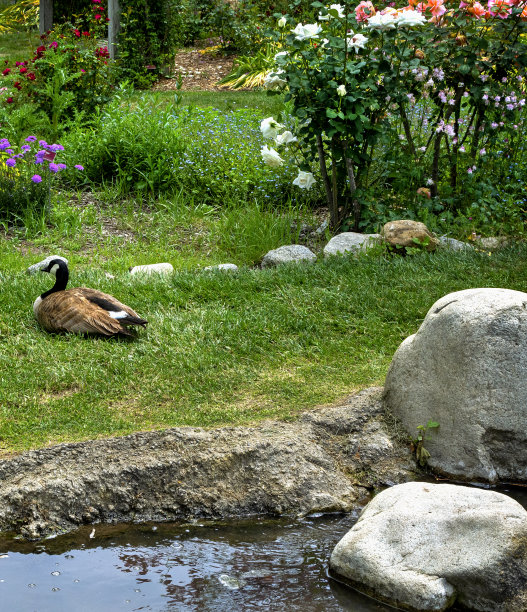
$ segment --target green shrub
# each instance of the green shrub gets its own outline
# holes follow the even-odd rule
[[[263,141],[259,126],[262,117],[256,110],[244,109],[226,113],[210,108],[205,109],[186,107],[178,108],[176,104],[156,108],[154,98],[146,95],[136,103],[121,94],[98,115],[90,129],[71,133],[67,138],[69,154],[86,168],[85,177],[94,184],[115,183],[123,193],[134,192],[164,193],[183,190],[188,198],[215,206],[230,201],[238,204],[250,200],[275,206],[290,200],[316,199],[319,194],[315,189],[308,196],[295,191],[292,182],[296,172],[292,163],[286,164],[278,170],[272,170],[263,163],[260,152]],[[68,175],[70,179],[78,183],[78,178]]]
[[[133,82],[136,87],[147,88],[164,72],[166,67],[172,62],[177,42],[177,18],[178,4],[173,0],[128,0],[121,14],[121,30],[119,36],[119,65],[122,78]]]

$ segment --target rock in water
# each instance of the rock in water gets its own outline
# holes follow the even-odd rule
[[[387,407],[400,419],[410,435],[416,437],[418,427],[431,420],[439,422],[439,428],[431,433],[431,440],[424,443],[430,454],[429,465],[441,473],[467,480],[481,480],[494,483],[501,480],[527,482],[527,293],[504,289],[481,289],[465,290],[446,295],[432,306],[417,333],[404,341],[395,353],[386,379],[384,396]]]
[[[455,485],[413,482],[395,486],[380,493],[367,505],[356,524],[336,546],[330,560],[330,569],[359,589],[392,605],[417,612],[446,610],[456,601],[470,610],[490,612],[519,612],[527,610],[527,512],[512,498],[496,492]]]

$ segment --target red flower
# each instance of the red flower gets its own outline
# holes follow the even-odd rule
[[[22,74],[26,73],[27,72],[27,68],[24,66],[20,68],[19,73]]]
[[[49,48],[53,48],[57,49],[58,45],[58,42],[57,41],[53,41],[49,46]]]
[[[36,51],[38,52],[36,53],[41,53],[45,51],[46,49],[46,47],[44,46],[40,46],[38,47],[37,47]]]
[[[82,33],[83,36],[88,37],[90,36],[90,33],[86,31]]]
[[[80,31],[77,28],[76,30],[75,28],[74,33],[76,37],[80,37],[81,35]]]
[[[21,90],[22,87],[21,86],[20,82],[16,81],[13,85],[16,89]]]
[[[34,73],[32,72],[30,73],[28,73],[27,76],[28,79],[33,81],[36,78]]]
[[[98,15],[95,15],[95,19],[97,20],[101,19],[101,15],[100,14],[96,14]]]
[[[14,102],[12,101],[14,101],[12,97],[8,97],[6,100],[7,103],[10,104]]]
[[[7,76],[11,71],[11,69],[9,68],[7,68],[3,70],[2,75]]]

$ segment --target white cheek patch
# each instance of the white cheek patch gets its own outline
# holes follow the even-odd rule
[[[54,264],[50,270],[50,274],[56,276],[56,274],[59,268],[59,266],[58,264]]]
[[[126,316],[130,316],[124,311],[107,311],[110,317],[116,319],[122,319],[128,317]]]

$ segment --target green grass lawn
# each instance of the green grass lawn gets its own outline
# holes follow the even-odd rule
[[[472,287],[502,287],[527,291],[527,246],[523,244],[498,253],[456,253],[418,254],[403,258],[379,253],[358,259],[339,258],[308,265],[262,270],[256,266],[266,251],[297,240],[301,222],[316,226],[321,220],[309,202],[280,199],[259,200],[249,191],[204,199],[205,182],[195,196],[191,179],[176,192],[157,197],[124,197],[118,187],[94,182],[95,193],[87,194],[64,191],[53,196],[53,207],[46,219],[32,218],[25,228],[0,225],[0,456],[64,441],[75,441],[180,425],[204,426],[251,423],[267,418],[291,419],[302,410],[336,401],[361,388],[382,383],[394,352],[404,338],[416,331],[433,302],[449,292]],[[90,286],[115,295],[149,320],[149,327],[132,342],[46,334],[33,318],[32,301],[52,284],[52,278],[44,274],[28,276],[27,267],[51,254],[65,255],[70,261],[71,286]],[[183,106],[217,108],[229,121],[234,109],[257,108],[263,117],[277,114],[284,104],[280,96],[268,98],[264,92],[224,92],[183,92]],[[228,180],[218,171],[240,156],[240,139],[252,137],[248,128],[240,137],[231,125],[232,159],[210,143],[228,140],[228,129],[203,146],[203,163],[215,155],[220,161],[206,172],[219,182]],[[128,274],[129,266],[169,261],[177,272],[169,278],[139,279]],[[229,261],[241,267],[237,274],[204,272],[204,266]],[[250,173],[255,184],[265,180],[264,172],[251,174],[250,156],[236,171],[244,180]],[[174,93],[153,93],[148,111],[171,103]],[[195,113],[200,123],[213,122],[213,113]],[[2,38],[5,54],[16,43]],[[195,144],[199,131],[183,135]],[[284,183],[272,190],[280,196]],[[116,126],[117,141],[123,132]],[[194,157],[187,163],[199,166]],[[259,117],[251,129],[258,130]]]
[[[86,439],[178,425],[207,426],[256,422],[264,418],[292,418],[300,410],[333,402],[362,387],[382,383],[394,351],[405,337],[416,331],[430,306],[448,292],[473,287],[503,287],[526,291],[527,248],[523,246],[489,256],[485,253],[418,255],[404,258],[375,256],[358,259],[340,258],[305,266],[290,266],[269,270],[242,268],[238,274],[210,273],[198,269],[198,264],[210,261],[205,250],[196,249],[191,265],[181,265],[170,250],[157,249],[158,259],[172,261],[178,269],[172,278],[141,280],[130,276],[123,265],[126,258],[106,259],[89,250],[72,258],[71,285],[91,286],[113,294],[150,320],[148,329],[132,342],[47,334],[39,328],[32,314],[32,301],[53,282],[47,274],[27,275],[24,268],[42,257],[28,252],[28,244],[5,240],[0,242],[0,439],[3,454],[58,442]],[[55,252],[58,246],[49,242],[41,254]],[[106,278],[106,270],[111,270],[115,279]]]

